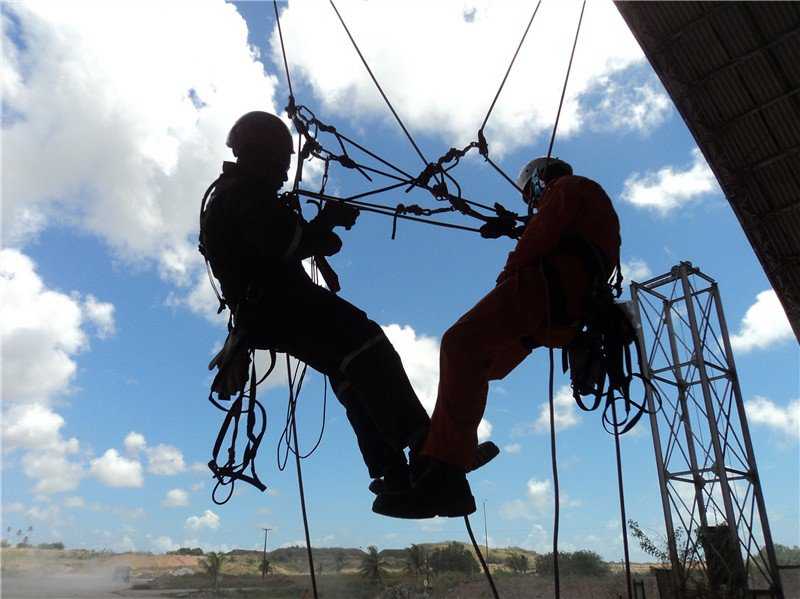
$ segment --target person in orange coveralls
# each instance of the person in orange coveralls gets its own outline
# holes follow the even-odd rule
[[[620,235],[618,218],[609,198],[599,184],[587,178],[573,175],[570,164],[554,158],[537,158],[523,167],[517,182],[532,215],[525,226],[515,228],[514,221],[501,217],[493,219],[481,228],[482,236],[491,238],[508,235],[518,240],[492,290],[450,328],[442,338],[440,353],[440,377],[437,402],[422,454],[428,458],[427,468],[416,480],[411,490],[398,494],[385,493],[376,498],[372,511],[390,516],[405,518],[427,518],[437,516],[462,516],[475,512],[475,504],[464,472],[476,453],[478,426],[485,409],[489,381],[503,379],[538,346],[563,347],[573,338],[585,316],[592,287],[600,276],[605,284],[619,264]]]

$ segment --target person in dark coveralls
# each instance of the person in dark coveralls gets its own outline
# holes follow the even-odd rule
[[[475,511],[475,502],[465,475],[477,444],[477,429],[485,408],[489,381],[503,379],[538,346],[563,347],[574,338],[587,312],[591,286],[601,277],[604,283],[619,266],[620,236],[619,221],[611,201],[599,184],[587,178],[574,175],[570,165],[558,159],[536,158],[523,167],[517,182],[532,215],[520,233],[514,222],[501,218],[492,219],[481,228],[482,236],[492,238],[507,235],[519,238],[496,282],[496,286],[443,335],[440,351],[440,377],[437,400],[430,429],[420,453],[429,462],[411,490],[397,494],[383,493],[376,498],[373,510],[384,515],[405,518],[427,518],[446,513],[462,517]]]
[[[409,489],[410,472],[404,449],[410,448],[412,466],[427,433],[431,421],[412,388],[400,358],[379,325],[367,317],[366,313],[327,289],[314,283],[300,263],[306,258],[332,256],[341,250],[342,242],[333,228],[353,226],[359,211],[342,203],[327,202],[315,218],[307,222],[277,193],[286,181],[293,147],[292,136],[283,121],[273,114],[255,110],[237,119],[226,141],[237,159],[235,163],[226,162],[201,217],[201,248],[221,286],[222,297],[232,311],[236,334],[244,338],[243,346],[286,352],[329,377],[333,390],[345,409],[372,481],[370,488],[374,493]],[[484,444],[479,466],[497,454]]]

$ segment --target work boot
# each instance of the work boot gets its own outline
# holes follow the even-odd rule
[[[412,486],[409,491],[401,493],[384,493],[377,496],[372,507],[373,512],[390,517],[409,519],[424,519],[438,516],[447,517],[461,517],[475,512],[476,506],[464,470],[428,457],[426,470]]]
[[[411,483],[410,470],[407,464],[387,470],[383,477],[373,479],[369,485],[369,490],[376,495],[384,493],[401,493],[408,492],[411,488]]]
[[[499,448],[493,441],[481,442],[477,447],[472,465],[466,469],[467,473],[474,471],[484,466],[494,459],[500,452]],[[412,483],[418,479],[427,469],[429,465],[429,458],[412,449],[410,452],[410,471]]]
[[[488,441],[479,444],[476,449],[475,457],[473,463],[466,471],[467,473],[478,469],[487,464],[500,454],[500,448],[492,441]]]

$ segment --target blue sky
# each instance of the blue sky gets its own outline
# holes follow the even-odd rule
[[[301,542],[302,530],[294,472],[276,470],[275,455],[287,394],[279,380],[262,396],[271,416],[258,467],[269,493],[240,486],[231,502],[221,508],[210,501],[209,456],[220,415],[205,399],[210,378],[204,366],[225,336],[195,246],[199,197],[229,154],[223,139],[233,119],[249,109],[280,110],[288,94],[275,46],[272,4],[210,2],[161,6],[114,5],[5,4],[3,8],[3,247],[2,252],[3,318],[3,526],[35,527],[34,542],[62,540],[69,546],[162,551],[189,544],[210,548],[259,547],[262,525],[272,528],[270,547]],[[775,541],[800,544],[799,473],[800,405],[798,346],[745,236],[687,130],[611,3],[590,2],[554,152],[606,188],[621,215],[625,269],[635,278],[662,273],[681,260],[690,260],[720,282]],[[341,9],[386,91],[430,160],[473,139],[532,7],[454,1],[425,9],[419,4],[342,3]],[[442,332],[490,288],[512,244],[509,240],[484,240],[474,234],[401,222],[394,242],[389,218],[364,213],[332,262],[342,279],[342,294],[387,328],[424,403],[435,400],[437,345]],[[535,425],[546,398],[547,354],[537,353],[490,391],[485,432],[505,451],[470,479],[478,505],[486,504],[490,543],[548,550],[551,522],[548,436]],[[422,166],[388,113],[324,3],[280,5],[296,98],[330,123],[414,173]],[[460,520],[402,522],[372,515],[368,478],[340,405],[329,397],[325,435],[319,450],[303,464],[313,540],[317,545],[398,547],[465,536]],[[487,129],[492,155],[513,175],[529,158],[545,153],[579,5],[545,2]],[[565,401],[559,440],[562,494],[562,547],[594,549],[609,559],[620,559],[612,439],[602,430],[598,414],[581,414]],[[663,528],[652,447],[647,426],[623,440],[629,515],[657,534]],[[454,170],[468,198],[523,210],[511,187],[474,155]],[[299,409],[300,442],[307,447],[317,438],[322,416],[321,378],[315,373],[305,386]],[[366,188],[358,178],[334,169],[328,191],[347,194]],[[434,204],[429,196],[399,192],[378,197],[385,203]],[[312,189],[320,173],[313,163],[306,182]]]

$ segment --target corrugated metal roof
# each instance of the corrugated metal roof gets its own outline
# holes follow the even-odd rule
[[[695,138],[728,199],[783,306],[795,332],[800,340],[800,2],[641,2],[616,2],[618,7]]]

